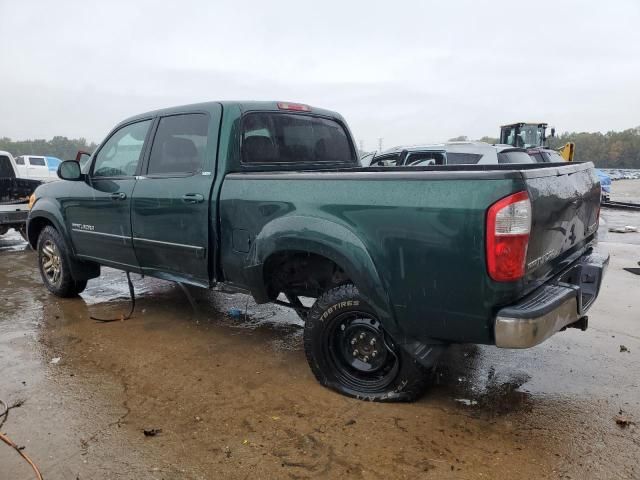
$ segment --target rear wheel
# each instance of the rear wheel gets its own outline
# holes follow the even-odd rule
[[[76,296],[86,288],[87,280],[74,280],[71,274],[69,263],[69,253],[65,243],[58,231],[51,226],[47,226],[43,230],[38,238],[37,247],[39,269],[43,282],[49,291],[57,296],[66,298]]]
[[[412,401],[419,397],[426,387],[426,375],[422,368],[388,336],[371,306],[354,285],[348,284],[329,290],[318,299],[310,311],[305,325],[304,338],[305,352],[312,371],[320,383],[345,395],[373,401]]]

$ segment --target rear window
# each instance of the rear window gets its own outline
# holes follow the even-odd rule
[[[2,155],[0,157],[0,178],[11,178],[15,177],[15,176],[11,162],[8,156]]]
[[[467,153],[451,152],[447,152],[447,164],[451,165],[472,164],[477,164],[483,156],[482,154]]]
[[[543,157],[541,153],[533,153],[529,155],[531,156],[531,158],[537,163],[545,163],[546,161],[544,157]]]
[[[556,163],[560,163],[565,161],[563,157],[559,154],[556,152],[550,151],[552,152],[547,152],[547,156],[548,156],[550,162]]]
[[[265,112],[248,113],[243,119],[242,140],[242,162],[250,164],[302,163],[357,163],[356,156],[344,127],[337,122],[329,119],[306,115]]]
[[[40,158],[36,157],[30,157],[29,160],[29,164],[32,166],[45,166],[45,159],[41,157]]]
[[[515,164],[536,163],[529,154],[523,151],[509,151],[498,153],[498,164]]]

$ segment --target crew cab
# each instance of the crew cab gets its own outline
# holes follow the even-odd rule
[[[5,234],[11,229],[18,231],[22,236],[26,238],[26,222],[29,211],[28,204],[30,196],[36,188],[42,183],[36,180],[19,178],[14,158],[11,153],[4,151],[0,151],[0,236]]]
[[[129,118],[112,129],[82,170],[77,161],[62,162],[57,173],[63,180],[38,187],[28,222],[28,240],[37,251],[39,268],[45,287],[60,298],[76,295],[106,266],[206,288],[224,282],[251,294],[258,303],[275,302],[292,307],[305,319],[304,348],[311,369],[321,384],[350,396],[377,401],[413,400],[428,386],[427,370],[448,344],[466,342],[509,348],[531,348],[565,327],[587,327],[586,313],[597,296],[609,255],[595,251],[594,236],[598,223],[600,188],[592,164],[486,164],[363,168],[359,163],[355,143],[343,118],[337,113],[305,105],[280,102],[210,102],[155,111]],[[300,297],[315,299],[308,309]]]

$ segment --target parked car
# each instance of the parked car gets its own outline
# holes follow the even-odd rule
[[[596,173],[599,177],[601,188],[601,197],[602,201],[606,202],[610,201],[610,198],[612,181],[611,177],[601,170],[596,168]]]
[[[0,235],[6,234],[10,229],[14,229],[26,238],[26,222],[29,211],[28,206],[29,198],[36,188],[42,182],[34,180],[18,178],[15,160],[10,152],[0,151]]]
[[[414,400],[429,383],[425,372],[449,343],[493,344],[503,348],[526,348],[538,344],[565,327],[587,328],[586,313],[598,294],[609,256],[594,251],[594,236],[598,222],[599,186],[592,164],[546,165],[533,163],[450,165],[435,167],[390,167],[380,170],[360,167],[355,144],[344,120],[338,113],[304,105],[278,102],[211,102],[150,112],[127,119],[113,129],[91,157],[86,172],[74,161],[63,162],[58,171],[63,180],[38,187],[28,222],[28,239],[35,249],[43,282],[48,290],[61,298],[80,294],[103,265],[207,288],[223,281],[251,294],[258,303],[275,302],[293,307],[305,319],[304,346],[309,366],[321,384],[355,398],[379,401]],[[307,310],[300,297],[316,299]]]
[[[27,155],[23,155],[16,158],[15,161],[17,167],[18,175],[23,178],[38,179],[36,180],[47,181],[57,180],[57,168],[61,162],[60,158],[48,156]]]
[[[482,142],[450,142],[441,144],[410,146],[401,146],[393,148],[372,157],[366,166],[376,167],[383,166],[428,166],[474,164],[532,163],[532,159],[527,155],[526,150],[506,145],[492,145]]]

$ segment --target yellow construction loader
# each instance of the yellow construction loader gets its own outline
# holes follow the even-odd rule
[[[520,122],[512,124],[504,125],[500,127],[500,139],[499,143],[509,145],[520,148],[542,150],[546,149],[550,150],[547,144],[547,140],[546,131],[548,126],[546,123],[524,122]],[[575,148],[574,142],[569,142],[555,151],[566,161],[569,162],[573,161]],[[551,126],[550,133],[550,137],[555,137],[555,129]]]

